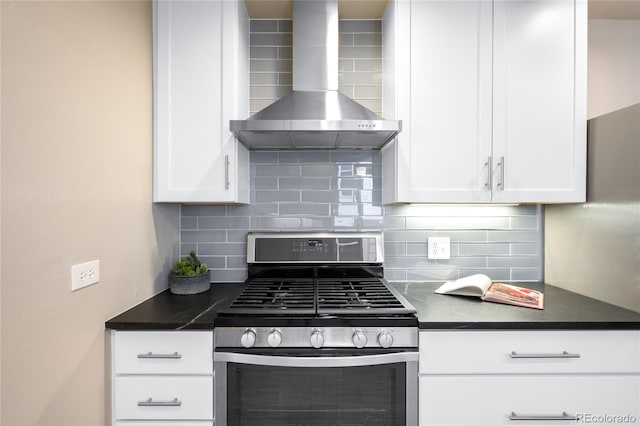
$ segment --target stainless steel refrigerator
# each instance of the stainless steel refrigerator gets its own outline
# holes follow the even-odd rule
[[[640,103],[632,106],[588,120],[587,203],[581,204],[547,206],[545,210],[545,282],[626,308],[640,312]]]

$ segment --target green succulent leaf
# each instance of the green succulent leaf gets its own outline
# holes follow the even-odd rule
[[[189,255],[183,259],[177,261],[172,271],[174,275],[190,276],[199,275],[207,272],[208,269],[206,264],[201,262],[194,251],[191,251]]]

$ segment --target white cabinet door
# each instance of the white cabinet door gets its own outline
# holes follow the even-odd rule
[[[248,152],[229,134],[229,119],[248,115],[247,79],[248,45],[248,20],[242,1],[198,1],[164,0],[154,2],[154,202],[248,202],[248,179],[243,179],[243,175],[248,173]],[[247,77],[241,78],[239,72],[246,73]]]
[[[491,2],[413,1],[410,5],[410,25],[396,27],[396,31],[410,31],[410,42],[398,44],[395,56],[410,55],[410,84],[398,94],[400,103],[410,102],[410,106],[402,108],[406,115],[393,114],[403,120],[403,130],[389,149],[394,150],[397,179],[397,202],[437,201],[468,202],[490,201],[489,180],[490,167],[488,161],[491,154]],[[409,5],[399,1],[394,7],[405,8]]]
[[[586,168],[586,105],[585,98],[586,62],[586,5],[584,1],[564,0],[494,0],[493,105],[493,147],[495,182],[493,200],[499,202],[585,202]]]

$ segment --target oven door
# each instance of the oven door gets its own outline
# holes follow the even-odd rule
[[[215,426],[222,426],[385,426],[417,426],[417,416],[418,352],[400,352],[350,356],[293,356],[261,355],[215,351]]]

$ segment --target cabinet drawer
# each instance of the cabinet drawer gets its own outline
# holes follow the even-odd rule
[[[133,376],[121,376],[115,378],[115,419],[120,420],[157,420],[161,419],[170,420],[213,420],[213,377]]]
[[[500,331],[446,332],[432,331],[420,333],[420,374],[429,374],[545,373],[640,373],[640,332],[633,330],[628,331]]]
[[[115,374],[213,374],[213,333],[207,331],[201,332],[177,331],[175,332],[116,332],[114,346]]]
[[[492,425],[508,425],[517,426],[549,424],[559,425],[581,423],[616,424],[640,424],[640,376],[578,376],[557,375],[556,376],[421,376],[419,380],[420,426],[467,425],[471,426]],[[558,417],[556,421],[539,419],[543,416]],[[538,420],[522,420],[526,417],[538,417]],[[518,419],[511,420],[510,415],[516,415]]]

